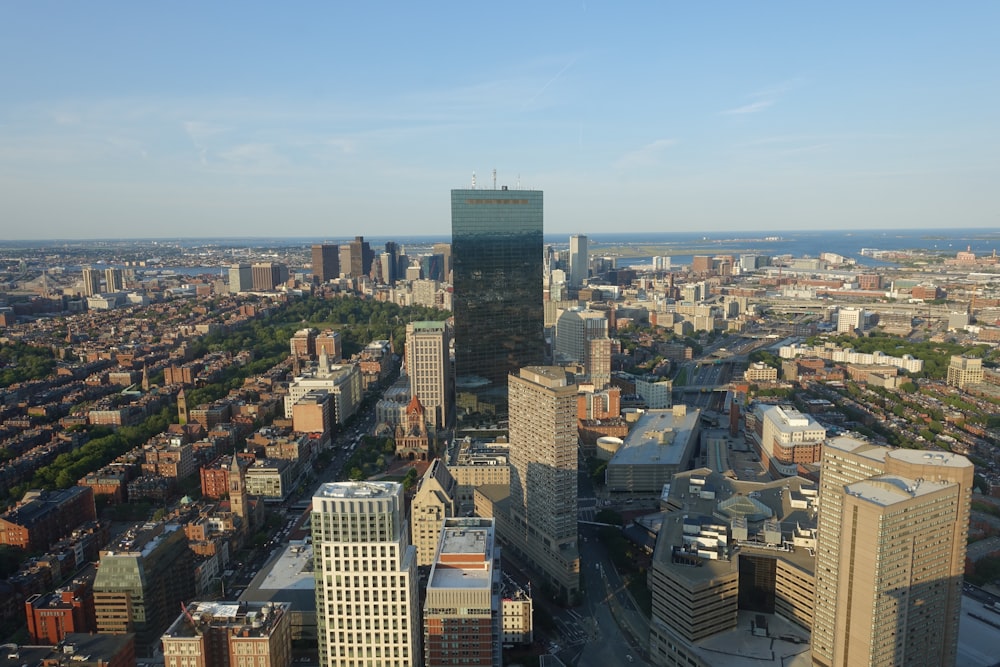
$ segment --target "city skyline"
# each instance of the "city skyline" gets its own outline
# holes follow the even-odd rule
[[[990,32],[1000,8],[978,1],[962,7],[851,4],[820,8],[784,3],[762,7],[639,6],[505,6],[502,11],[465,5],[434,11],[400,4],[386,17],[374,8],[309,5],[292,14],[253,4],[236,13],[212,7],[189,11],[122,4],[88,8],[40,3],[9,8],[0,24],[0,53],[19,66],[6,73],[0,116],[0,198],[7,239],[147,238],[272,235],[294,229],[296,236],[339,237],[345,225],[376,237],[411,232],[446,235],[449,223],[447,189],[470,187],[473,171],[481,190],[504,185],[548,192],[548,232],[592,234],[612,227],[644,232],[693,229],[715,232],[738,230],[995,227],[998,222],[990,185],[998,175],[996,48]]]

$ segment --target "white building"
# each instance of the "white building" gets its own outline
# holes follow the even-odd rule
[[[315,558],[316,598],[320,667],[356,667],[362,665],[377,665],[381,667],[414,667],[421,665],[419,603],[416,550],[409,542],[402,485],[395,482],[338,482],[323,484],[313,498],[312,531]]]

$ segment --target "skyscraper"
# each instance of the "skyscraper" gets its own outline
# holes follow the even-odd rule
[[[409,542],[402,485],[395,482],[339,482],[323,484],[313,498],[312,525],[315,558],[316,596],[320,667],[352,667],[371,664],[387,667],[411,667],[421,665],[418,580],[416,572],[416,550]]]
[[[956,660],[961,598],[974,466],[964,457],[954,454],[882,447],[847,437],[831,438],[824,447],[820,479],[814,623],[812,630],[812,664],[825,667],[849,665],[954,665]]]
[[[512,547],[540,569],[554,588],[568,600],[579,592],[579,554],[577,540],[577,386],[569,381],[566,371],[560,367],[537,366],[524,368],[509,378],[510,423],[509,450],[511,477],[508,511],[497,520],[501,534]]]
[[[82,268],[83,292],[83,296],[93,296],[101,293],[101,271],[88,265]]]
[[[381,259],[383,280],[386,284],[393,285],[400,279],[399,264],[399,258],[400,252],[398,243],[390,241],[385,243],[384,247],[385,251]]]
[[[229,276],[229,292],[233,294],[243,292],[249,291],[253,289],[253,276],[251,264],[245,263],[231,265],[228,272]]]
[[[508,375],[522,367],[544,363],[543,255],[543,195],[542,191],[498,190],[452,190],[452,264],[454,293],[456,376],[460,392],[471,387],[491,391],[500,397],[495,406],[496,412],[504,415],[506,408],[505,395]]]
[[[570,235],[569,262],[569,280],[571,287],[576,288],[580,287],[589,276],[588,237],[584,235]]]
[[[124,272],[119,268],[109,267],[105,269],[105,280],[108,292],[118,292],[124,290]]]
[[[449,353],[450,331],[445,322],[430,321],[410,322],[406,329],[406,367],[410,382],[411,395],[417,397],[427,410],[434,429],[439,430],[445,427],[450,414],[452,403],[452,394]]]
[[[312,253],[312,272],[314,282],[324,283],[339,277],[340,270],[339,261],[339,249],[337,245],[333,244],[316,244],[311,247]]]
[[[276,286],[284,282],[288,279],[288,270],[286,265],[272,262],[258,262],[251,265],[252,289],[256,291],[273,291]],[[229,275],[232,279],[232,270]]]
[[[443,280],[447,282],[451,280],[452,261],[451,258],[451,243],[435,243],[432,247],[432,253],[442,255],[444,259],[443,266],[444,275]]]
[[[374,255],[369,243],[361,236],[356,236],[354,240],[345,245],[340,247],[340,270],[349,277],[356,278],[370,275]]]

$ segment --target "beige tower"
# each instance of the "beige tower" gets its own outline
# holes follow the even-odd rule
[[[429,321],[410,322],[406,328],[406,367],[410,382],[411,395],[417,397],[426,410],[429,423],[436,431],[445,427],[451,410],[451,383],[449,353],[450,332],[445,322]]]
[[[828,441],[824,448],[820,483],[814,624],[812,631],[812,662],[816,666],[893,665],[949,666],[956,662],[961,595],[973,478],[973,465],[964,457],[955,454],[879,447],[846,436]]]
[[[576,411],[578,387],[568,381],[567,373],[561,367],[523,367],[518,374],[509,376],[510,451],[511,477],[508,511],[498,522],[506,540],[530,562],[535,564],[564,598],[571,599],[579,593],[579,554],[577,540],[577,460],[578,438]]]
[[[448,469],[440,459],[434,459],[423,476],[411,503],[411,542],[417,548],[418,566],[430,566],[434,564],[442,527],[446,518],[456,517],[457,513],[457,484]]]

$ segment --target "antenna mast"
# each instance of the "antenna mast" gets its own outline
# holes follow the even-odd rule
[[[471,189],[475,190],[476,188],[476,175],[473,171],[472,176]]]
[[[493,168],[492,172],[493,190],[496,190],[496,170],[497,169]]]

